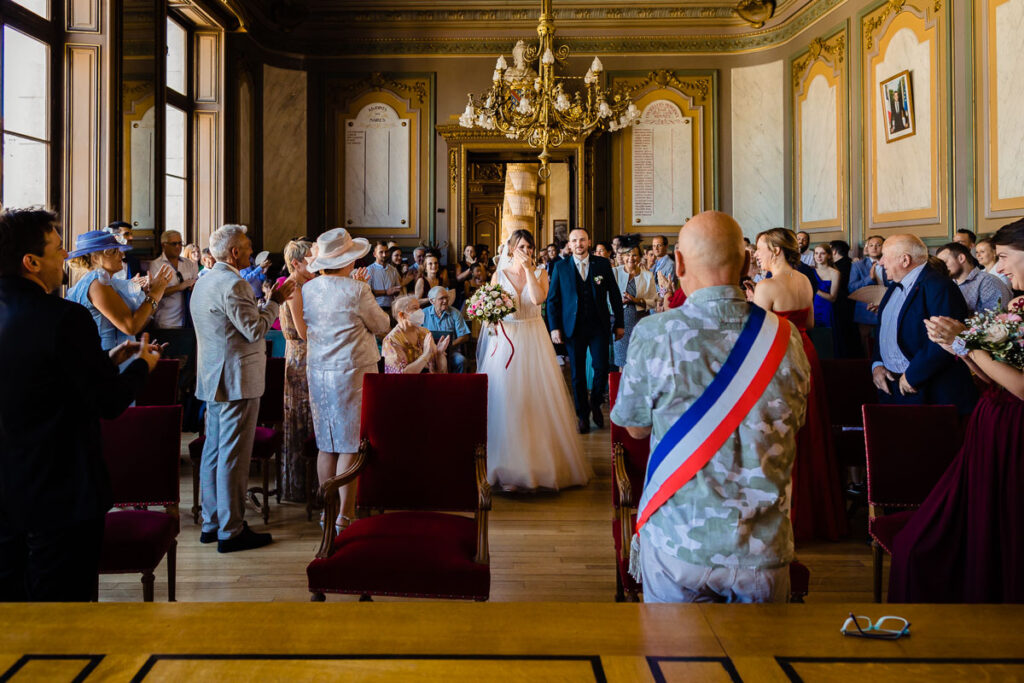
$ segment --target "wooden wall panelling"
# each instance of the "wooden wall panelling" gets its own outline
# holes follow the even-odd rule
[[[856,242],[856,236],[851,239],[848,190],[850,174],[848,141],[849,134],[847,33],[845,28],[823,39],[816,39],[792,61],[793,137],[793,229],[809,232],[813,243],[838,239]]]
[[[952,210],[951,89],[949,81],[949,2],[941,0],[890,0],[861,16],[862,48],[862,115],[864,119],[864,192],[866,233],[892,234],[911,233],[934,242],[945,242],[952,234]],[[886,143],[884,110],[880,83],[906,70],[910,71],[914,104],[915,134]]]
[[[193,207],[192,240],[204,245],[208,243],[210,234],[224,222],[224,112],[225,99],[223,78],[225,57],[223,35],[219,30],[209,31],[195,31],[194,52],[195,56],[194,77],[195,108],[193,116],[194,153],[192,183]]]
[[[67,116],[64,128],[65,139],[64,143],[65,165],[63,212],[66,230],[71,237],[100,227],[100,144],[102,139],[100,103],[101,85],[101,46],[69,43],[65,46],[66,60],[66,106]]]
[[[100,33],[102,28],[101,19],[102,8],[100,0],[67,0],[66,20],[68,32],[79,32]]]

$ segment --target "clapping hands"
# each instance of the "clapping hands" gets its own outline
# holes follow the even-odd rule
[[[924,320],[928,339],[935,343],[948,352],[953,353],[952,348],[952,344],[956,337],[966,329],[966,325],[959,321],[949,317],[943,316],[933,316]]]
[[[291,276],[272,290],[269,299],[274,302],[280,304],[289,299],[295,290],[296,284],[295,280]]]
[[[161,355],[166,348],[167,344],[150,343],[148,332],[144,333],[139,341],[129,340],[109,350],[109,356],[114,365],[119,365],[134,357],[140,358],[145,361],[150,371],[154,370]]]
[[[163,264],[156,273],[150,272],[149,276],[149,292],[152,297],[158,300],[162,297],[164,291],[170,283],[175,278],[175,270],[168,264]]]

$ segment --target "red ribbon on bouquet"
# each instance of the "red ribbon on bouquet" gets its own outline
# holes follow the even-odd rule
[[[505,369],[507,370],[514,356],[515,352],[515,348],[504,327],[502,321],[498,321],[497,325],[500,327],[502,332],[506,339],[509,343],[511,351],[508,361],[506,362]],[[490,355],[492,358],[496,351],[498,346],[494,346]]]

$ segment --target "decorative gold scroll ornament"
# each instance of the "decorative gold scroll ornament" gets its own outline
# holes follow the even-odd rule
[[[735,9],[736,14],[742,19],[747,22],[754,28],[760,28],[764,26],[765,22],[774,15],[776,4],[774,0],[742,0],[738,4]]]
[[[601,86],[602,63],[596,57],[583,78],[555,75],[556,61],[565,63],[570,51],[565,44],[553,50],[555,27],[550,0],[541,0],[542,7],[537,30],[539,41],[537,46],[528,46],[520,40],[513,50],[514,65],[509,68],[503,55],[497,59],[491,87],[482,98],[468,93],[468,103],[458,122],[464,127],[496,130],[510,139],[523,141],[540,150],[538,175],[542,180],[549,177],[550,149],[558,147],[567,139],[574,141],[584,138],[598,128],[614,131],[634,125],[639,121],[640,113],[624,90],[613,93]],[[583,80],[583,91],[565,92],[565,81]],[[539,75],[530,65],[540,56]]]

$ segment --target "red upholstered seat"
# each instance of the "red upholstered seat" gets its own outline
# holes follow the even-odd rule
[[[310,591],[362,594],[485,600],[489,596],[490,574],[488,565],[475,562],[477,526],[475,518],[433,512],[394,512],[356,520],[335,541],[333,553],[327,559],[316,559],[306,567]],[[415,571],[395,571],[399,567]]]
[[[862,410],[867,470],[867,494],[869,509],[869,532],[873,540],[873,593],[875,602],[881,602],[883,551],[891,555],[893,539],[908,521],[913,511],[922,504],[959,450],[963,437],[956,408],[952,406],[863,405]]]
[[[178,519],[163,512],[147,510],[124,510],[106,514],[101,563],[104,573],[126,573],[143,572],[156,567],[175,542],[178,531]]]
[[[313,600],[322,600],[327,592],[372,595],[389,595],[486,600],[489,595],[490,578],[486,520],[490,506],[490,492],[486,482],[487,375],[396,375],[374,374],[364,376],[360,452],[350,470],[325,482],[322,490],[326,517],[332,520],[339,510],[338,489],[358,477],[356,508],[361,517],[335,538],[334,526],[327,523],[319,553],[306,569]],[[436,413],[428,410],[404,411],[396,424],[395,406],[403,405],[410,396],[443,398],[446,413],[459,416],[459,428],[443,430],[443,438],[431,439],[427,435],[438,434]],[[372,511],[396,510],[365,517]],[[452,513],[474,513],[472,517]]]
[[[131,407],[115,420],[105,420],[101,422],[103,452],[111,480],[115,507],[127,509],[107,513],[99,570],[101,574],[138,572],[142,574],[143,600],[149,602],[153,601],[154,570],[166,555],[167,562],[169,602],[175,600],[176,537],[178,533],[180,434],[182,415],[182,406]],[[163,506],[165,511],[138,509],[146,506]]]
[[[179,359],[160,359],[155,369],[149,373],[146,383],[136,397],[135,406],[166,406],[178,404],[178,380],[180,365]]]

